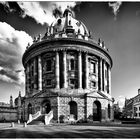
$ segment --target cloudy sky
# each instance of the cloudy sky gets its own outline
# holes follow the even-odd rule
[[[20,89],[24,97],[24,69],[22,65],[21,59],[28,42],[32,43],[32,38],[40,33],[44,34],[47,26],[51,24],[51,23],[55,18],[53,15],[53,11],[57,8],[62,10],[63,12],[67,5],[72,7],[75,14],[76,19],[81,20],[87,27],[92,33],[93,39],[97,40],[100,38],[105,41],[106,48],[108,47],[113,60],[112,77],[112,95],[116,101],[121,100],[125,97],[129,98],[137,95],[137,91],[140,86],[140,47],[139,43],[140,39],[140,2],[115,2],[117,3],[109,2],[68,2],[4,2],[1,1],[0,4],[0,101],[9,102],[9,97],[11,94],[15,98],[18,94]]]

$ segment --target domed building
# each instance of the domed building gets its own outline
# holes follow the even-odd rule
[[[28,46],[23,56],[23,64],[25,69],[26,81],[26,92],[24,104],[23,116],[24,120],[28,120],[30,114],[36,114],[39,110],[43,114],[48,114],[52,109],[53,113],[53,120],[59,123],[63,119],[67,118],[72,114],[76,120],[85,120],[102,121],[113,120],[113,112],[112,107],[113,101],[111,95],[111,77],[112,59],[108,51],[103,42],[99,38],[98,42],[93,40],[90,33],[87,28],[82,22],[75,19],[70,9],[66,9],[62,17],[57,18],[47,29],[46,33],[43,38],[40,35],[36,38],[31,46]]]

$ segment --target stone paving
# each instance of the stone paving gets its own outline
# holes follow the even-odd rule
[[[48,126],[42,125],[44,124],[38,125],[28,125],[27,127],[23,127],[23,124],[15,124],[12,128],[10,123],[1,123],[0,126],[0,138],[140,138],[140,125],[125,125],[117,124],[119,125],[101,124],[77,124],[73,125],[67,124],[52,124]]]

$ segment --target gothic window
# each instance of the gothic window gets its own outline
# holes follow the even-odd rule
[[[49,72],[47,71],[52,71],[52,60],[50,59],[46,61],[46,71]]]

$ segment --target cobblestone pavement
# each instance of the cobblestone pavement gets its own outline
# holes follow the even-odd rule
[[[23,124],[15,124],[14,128],[13,126],[12,128],[10,123],[0,123],[0,138],[140,138],[140,125],[121,125],[95,124],[80,124],[78,125],[54,124],[48,126],[42,125],[44,124],[38,125],[28,125],[27,127],[23,127]]]

